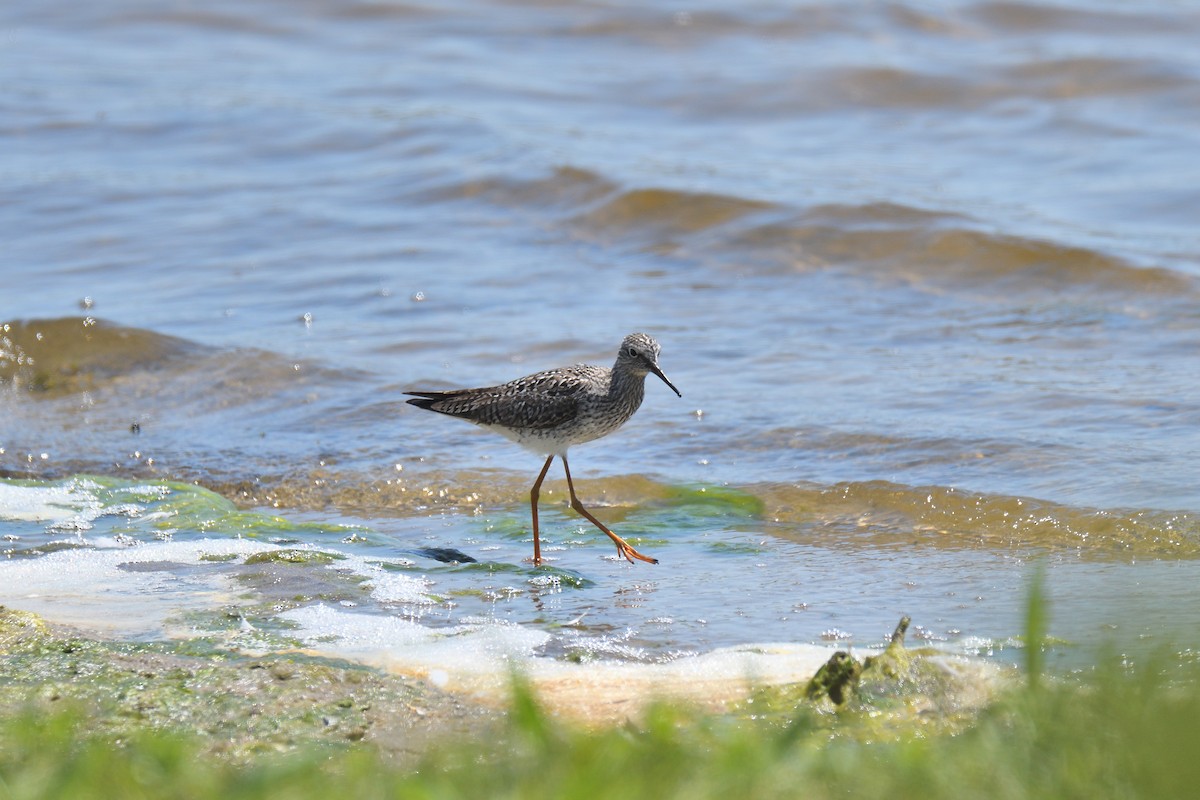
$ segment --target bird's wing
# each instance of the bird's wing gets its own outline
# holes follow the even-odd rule
[[[497,386],[439,392],[408,392],[421,398],[409,402],[424,408],[468,420],[480,424],[522,429],[547,429],[556,427],[574,418],[578,412],[579,397],[588,387],[589,367],[576,367],[538,373]]]

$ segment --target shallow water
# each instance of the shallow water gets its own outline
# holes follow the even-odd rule
[[[324,562],[254,577],[228,564],[170,551],[197,586],[159,605],[126,592],[127,636],[177,635],[188,612],[249,603],[290,582],[306,603],[351,601],[354,611],[445,628],[492,619],[548,634],[546,655],[656,661],[751,641],[879,643],[902,613],[913,614],[917,634],[949,648],[1009,656],[1033,562],[1045,563],[1054,634],[1081,645],[1111,638],[1132,652],[1190,634],[1200,620],[1197,346],[1200,335],[1200,111],[1200,12],[1179,3],[664,4],[457,3],[446,5],[116,2],[82,9],[16,0],[0,9],[8,80],[0,126],[0,470],[22,490],[65,491],[88,474],[107,487],[157,487],[126,510],[64,528],[33,513],[46,497],[21,493],[0,517],[10,557],[0,568],[5,603],[59,568],[45,546],[69,541],[73,564],[118,570],[111,556],[236,535],[383,562],[425,599],[389,602],[364,589],[326,587]],[[661,565],[616,563],[607,540],[566,509],[557,473],[543,511],[554,562],[531,569],[526,497],[539,461],[499,438],[403,405],[403,389],[486,384],[570,362],[609,363],[623,334],[650,331],[682,401],[651,378],[644,407],[622,432],[571,454],[583,499]],[[216,491],[249,515],[223,529],[224,506],[172,507],[171,542],[137,523],[195,483]],[[112,622],[98,594],[50,601],[42,603],[75,621]],[[455,567],[420,553],[453,547],[481,563]],[[105,529],[132,524],[124,544]]]

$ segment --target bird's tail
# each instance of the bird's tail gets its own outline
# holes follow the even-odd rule
[[[407,400],[408,403],[423,409],[434,410],[433,406],[440,401],[451,398],[460,392],[453,390],[447,391],[410,391],[403,393],[412,397],[412,399]]]

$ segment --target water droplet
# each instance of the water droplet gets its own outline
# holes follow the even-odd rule
[[[836,628],[832,628],[821,632],[820,636],[823,640],[830,641],[847,640],[853,638],[853,635],[848,632]]]
[[[425,301],[426,297],[425,293],[422,291],[416,291],[411,297],[412,302],[421,302]]]

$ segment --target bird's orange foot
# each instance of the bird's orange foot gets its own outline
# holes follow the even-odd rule
[[[637,551],[623,540],[617,539],[617,545],[618,553],[628,561],[633,564],[635,559],[654,564],[659,563],[658,559],[643,555]]]

